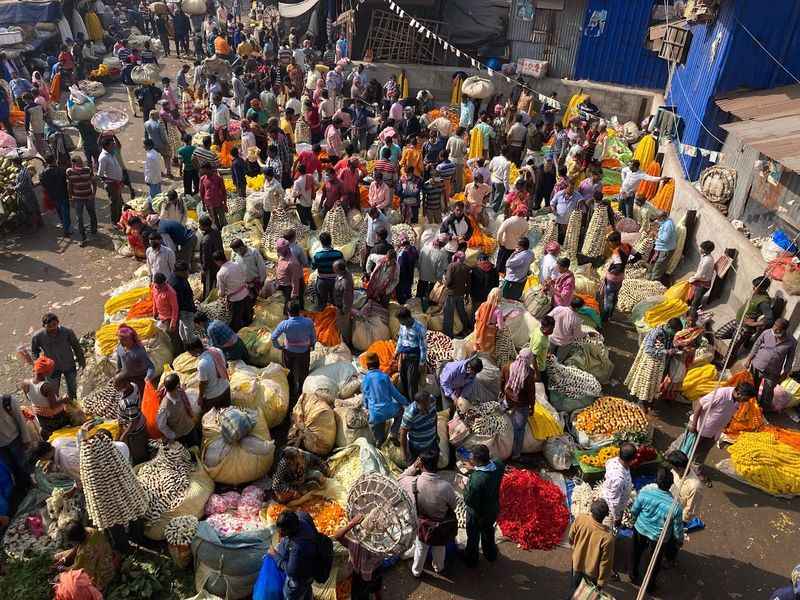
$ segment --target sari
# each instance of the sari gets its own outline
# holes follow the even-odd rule
[[[115,577],[115,555],[105,532],[91,528],[87,538],[77,548],[72,569],[82,569],[91,579],[94,585],[102,592]]]
[[[696,350],[700,337],[706,330],[702,327],[695,327],[682,330],[673,336],[672,347],[677,350],[681,350],[681,354],[676,355],[668,359],[666,372],[659,386],[659,395],[663,400],[674,401],[682,386],[683,381],[694,360]]]
[[[396,260],[392,260],[387,256],[383,256],[377,262],[371,273],[366,286],[366,292],[368,299],[382,302],[387,300],[399,283],[399,272]]]
[[[570,271],[558,275],[553,284],[553,302],[555,306],[569,306],[574,296],[575,290],[575,279],[574,274]]]
[[[498,309],[498,303],[500,299],[500,292],[499,288],[495,288],[490,292],[486,301],[482,303],[476,312],[475,319],[475,347],[476,351],[490,353],[494,352],[498,329],[502,328],[503,322],[502,312]]]

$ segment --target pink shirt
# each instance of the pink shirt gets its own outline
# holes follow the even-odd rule
[[[569,307],[574,296],[575,286],[575,278],[571,271],[567,271],[566,273],[556,274],[553,286],[553,299],[554,305],[558,306]]]
[[[549,338],[551,343],[556,346],[564,346],[582,337],[583,337],[582,326],[582,321],[579,315],[568,306],[557,306],[548,314],[555,319],[555,324],[553,332]]]
[[[151,291],[153,302],[153,315],[155,319],[162,321],[169,321],[170,329],[176,329],[179,316],[179,309],[176,294],[174,290],[170,285],[166,283],[160,286],[151,285]]]
[[[706,395],[699,399],[699,403],[702,408],[698,432],[701,437],[718,439],[738,409],[738,404],[733,398],[734,387],[720,387],[719,389]]]
[[[379,184],[374,180],[370,185],[368,193],[370,207],[375,207],[382,211],[383,211],[391,206],[392,194],[390,188],[384,183]]]

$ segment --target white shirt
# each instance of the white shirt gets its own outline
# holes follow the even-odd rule
[[[293,51],[293,56],[298,67],[300,67],[304,72],[306,69],[306,54],[304,49],[298,48]]]
[[[70,476],[77,481],[81,481],[80,474],[80,455],[77,437],[65,437],[54,440],[52,444],[54,451],[54,456],[53,461],[57,470]],[[128,462],[130,462],[130,452],[128,446],[123,442],[113,441],[113,445]]]
[[[329,98],[320,102],[319,107],[319,113],[321,118],[324,119],[332,118],[335,112],[335,105],[333,101]]]
[[[511,162],[503,156],[501,155],[493,158],[489,163],[488,168],[491,174],[491,179],[492,183],[501,183],[508,187],[510,182],[508,181]]]
[[[311,207],[316,190],[313,186],[309,189],[306,188],[307,175],[301,175],[295,181],[292,188],[292,194],[298,204],[305,207]]]
[[[154,250],[151,246],[146,249],[146,262],[151,279],[157,273],[163,273],[169,279],[174,272],[175,260],[175,253],[169,248],[162,244],[158,250]]]
[[[256,146],[256,141],[255,136],[252,131],[243,131],[241,135],[241,148],[240,155],[246,159],[248,152],[249,148]]]
[[[624,196],[628,196],[634,194],[640,182],[643,181],[657,182],[661,180],[661,178],[656,176],[651,176],[640,170],[633,173],[628,166],[621,170],[621,176],[622,180],[620,193]]]
[[[503,221],[497,233],[497,239],[498,243],[508,250],[514,250],[520,237],[527,236],[528,228],[528,222],[526,218],[518,216],[511,216]]]
[[[233,262],[229,261],[221,266],[217,274],[217,285],[220,297],[225,297],[231,302],[235,302],[243,300],[247,296],[249,292],[246,285],[247,279],[246,273],[242,266]]]
[[[546,281],[553,280],[558,276],[557,264],[558,258],[550,253],[546,253],[542,259],[540,273],[540,283],[544,284]]]
[[[227,106],[223,101],[217,106],[212,106],[212,124],[215,129],[222,128],[227,128],[230,120],[230,112]]]
[[[606,501],[610,510],[610,514],[614,520],[621,518],[629,499],[630,493],[633,487],[630,472],[627,468],[622,465],[618,456],[607,461],[606,466],[606,474],[602,485],[601,494]]]
[[[198,380],[206,384],[205,396],[208,398],[215,398],[223,394],[229,386],[228,380],[218,375],[213,357],[207,350],[200,355],[197,365],[197,370]],[[227,266],[232,263],[226,263]]]
[[[98,160],[98,168],[97,175],[102,178],[112,181],[119,182],[123,180],[123,170],[114,154],[104,149],[100,152]]]
[[[163,160],[161,156],[155,149],[146,151],[144,163],[144,181],[148,184],[160,184],[162,181]]]
[[[286,110],[290,108],[293,110],[295,116],[299,116],[302,111],[302,105],[299,99],[295,98],[290,98],[285,105]]]
[[[710,283],[714,276],[715,272],[715,262],[712,255],[708,254],[709,255],[702,255],[699,262],[695,275],[690,278],[689,282],[700,281]]]
[[[259,251],[248,247],[244,257],[233,250],[231,257],[232,261],[240,266],[244,269],[247,281],[257,280],[262,283],[266,278],[266,266],[264,260]]]
[[[268,196],[268,201],[264,208],[265,211],[270,212],[275,209],[278,209],[282,207],[284,199],[284,191],[282,185],[278,179],[274,177],[271,181],[266,178],[262,189]]]

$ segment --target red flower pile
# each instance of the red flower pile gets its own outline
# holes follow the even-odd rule
[[[500,490],[500,512],[497,522],[503,535],[514,541],[523,549],[549,550],[557,546],[561,541],[569,523],[570,514],[565,502],[565,497],[559,487],[531,471],[508,468],[503,478]]]

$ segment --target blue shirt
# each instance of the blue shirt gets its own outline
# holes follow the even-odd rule
[[[420,364],[427,362],[427,348],[426,337],[427,329],[418,321],[414,320],[412,325],[409,327],[401,324],[398,336],[396,349],[398,353],[413,353],[418,352],[420,355]]]
[[[212,320],[208,326],[207,333],[209,341],[212,346],[222,349],[224,347],[232,345],[238,338],[237,334],[224,322],[219,320]]]
[[[418,449],[423,449],[431,447],[435,442],[437,438],[437,433],[436,429],[437,421],[437,415],[435,407],[432,403],[427,412],[422,412],[419,406],[416,402],[412,402],[405,409],[402,420],[402,428],[408,430],[408,440],[410,445]]]
[[[634,529],[640,534],[653,541],[657,540],[668,517],[672,511],[672,534],[678,543],[682,543],[684,535],[684,529],[682,517],[682,508],[679,502],[673,509],[673,497],[669,492],[656,488],[643,488],[638,495],[631,509],[632,516],[636,519]]]
[[[307,317],[298,316],[296,317],[290,317],[281,322],[272,333],[271,338],[273,345],[278,348],[285,349],[289,352],[296,353],[303,353],[309,351],[313,348],[316,343],[316,335],[313,321]],[[286,341],[285,346],[278,344],[278,338],[284,334]]]
[[[406,406],[409,402],[393,385],[389,376],[377,369],[370,369],[363,377],[361,385],[364,403],[369,413],[369,423],[382,423],[398,414],[398,405]]]
[[[568,223],[571,213],[577,206],[582,197],[575,191],[571,196],[567,196],[566,190],[562,190],[555,195],[551,201],[550,206],[555,210],[556,222],[563,225]]]
[[[178,221],[167,219],[159,219],[158,230],[160,234],[168,234],[175,244],[182,247],[188,243],[194,236],[194,234],[192,230],[184,226]]]
[[[476,378],[475,375],[467,372],[466,366],[470,359],[466,359],[461,361],[455,361],[447,363],[442,370],[440,377],[440,383],[442,391],[447,397],[465,396],[472,390]]]
[[[676,248],[677,242],[677,237],[675,223],[670,219],[666,219],[659,227],[655,243],[655,251],[668,252],[672,251]]]

